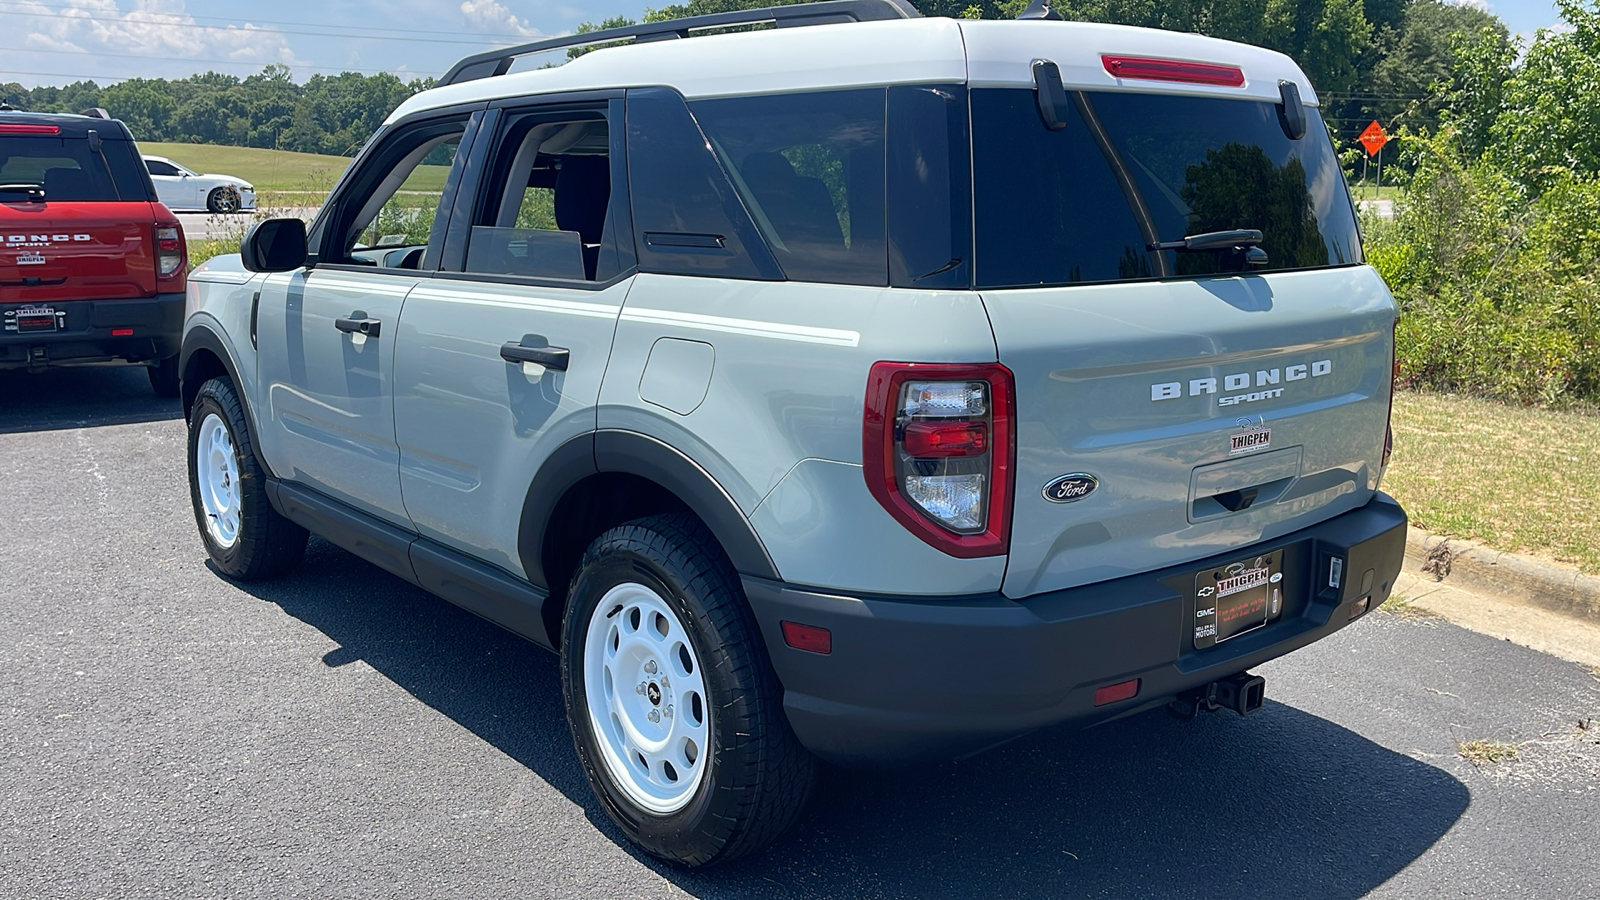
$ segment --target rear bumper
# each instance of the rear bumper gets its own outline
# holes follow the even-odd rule
[[[1086,725],[1160,706],[1180,693],[1245,670],[1332,634],[1387,598],[1402,567],[1407,519],[1399,504],[1381,492],[1366,506],[1278,539],[1182,566],[1012,601],[998,594],[963,598],[896,598],[839,596],[749,577],[742,579],[785,693],[785,710],[801,742],[821,757],[840,764],[872,764],[912,758],[951,757],[974,752],[1041,727],[1068,722]],[[1284,615],[1272,624],[1202,651],[1192,649],[1194,572],[1279,548],[1284,549]],[[779,622],[785,620],[827,628],[832,631],[832,653],[823,655],[796,650],[784,643]],[[1140,678],[1139,693],[1130,700],[1094,707],[1095,688]],[[1333,557],[1341,559],[1341,586],[1327,587]]]
[[[29,368],[120,360],[135,362],[155,361],[176,356],[180,349],[185,300],[183,292],[157,294],[149,298],[82,301],[53,301],[37,303],[65,313],[64,327],[52,333],[20,333],[3,324],[10,318],[4,314],[32,304],[0,303],[0,369]],[[113,331],[132,329],[132,335],[113,335]]]

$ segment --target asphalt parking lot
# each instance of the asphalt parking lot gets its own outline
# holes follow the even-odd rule
[[[184,468],[184,428],[176,402],[154,399],[140,369],[0,373],[0,813],[0,896],[9,897],[1231,897],[1596,897],[1600,888],[1600,680],[1579,666],[1437,621],[1378,612],[1332,638],[1266,667],[1268,707],[1250,720],[1222,713],[1184,724],[1157,713],[1081,733],[1039,733],[968,761],[883,773],[829,773],[796,834],[764,855],[713,871],[683,873],[627,849],[588,793],[566,731],[555,658],[318,540],[297,573],[269,584],[234,585],[208,568],[190,511]],[[1517,743],[1518,759],[1477,767],[1457,755],[1457,740]],[[929,669],[952,676],[982,660],[943,660]]]

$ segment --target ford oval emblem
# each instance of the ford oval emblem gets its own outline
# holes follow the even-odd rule
[[[1049,502],[1062,503],[1073,502],[1082,499],[1095,491],[1098,486],[1098,480],[1095,476],[1084,473],[1074,473],[1061,476],[1049,482],[1043,489],[1043,495]]]

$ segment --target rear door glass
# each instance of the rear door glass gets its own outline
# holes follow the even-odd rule
[[[1280,127],[1276,105],[1269,102],[1115,92],[1073,92],[1067,127],[1055,132],[1043,126],[1031,90],[998,89],[972,91],[977,282],[982,287],[1065,284],[1235,273],[1245,268],[1241,255],[1230,250],[1152,251],[1147,245],[1203,233],[1241,229],[1261,230],[1268,263],[1249,271],[1315,268],[1360,263],[1361,255],[1354,214],[1343,178],[1317,110],[1307,108],[1307,136],[1292,142]]]
[[[97,202],[150,199],[147,177],[142,174],[144,164],[134,157],[127,141],[103,140],[101,154],[91,150],[87,139],[79,137],[22,136],[0,136],[0,185],[37,187],[44,191],[45,202]],[[17,199],[20,195],[13,191],[0,194],[0,200]]]

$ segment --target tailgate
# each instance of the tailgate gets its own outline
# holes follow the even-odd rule
[[[1002,362],[1015,374],[1018,421],[1015,506],[1005,594],[1019,597],[1178,564],[1291,532],[1366,503],[1377,486],[1388,417],[1395,304],[1378,275],[1368,266],[1172,281],[984,292]],[[1092,491],[1062,490],[1049,500],[1045,486],[1065,475],[1088,474],[1099,482]]]
[[[35,203],[0,203],[0,303],[145,298],[157,293],[153,206],[147,202],[46,202]]]

